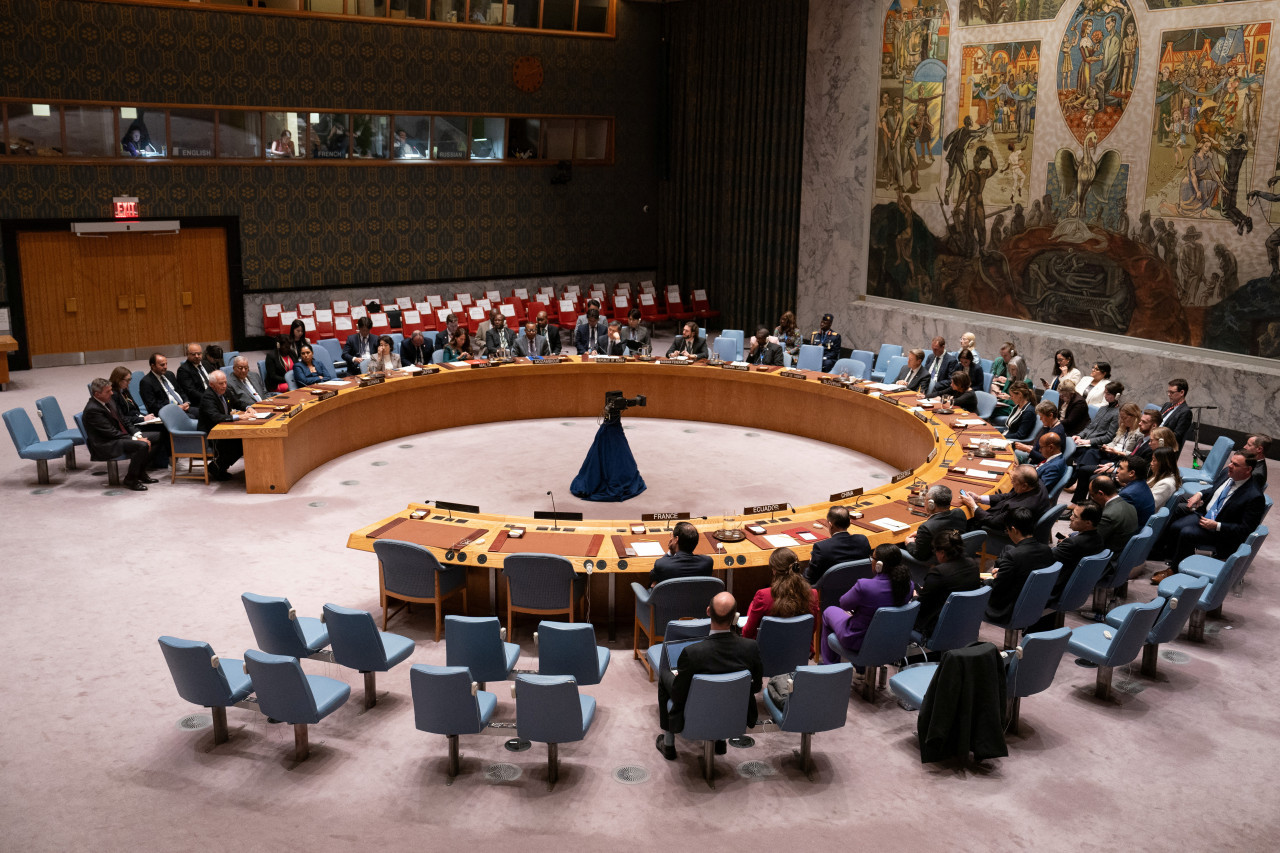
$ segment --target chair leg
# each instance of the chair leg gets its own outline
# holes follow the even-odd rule
[[[715,789],[714,778],[714,741],[709,740],[703,742],[704,750],[703,754],[704,778],[711,789]]]
[[[1113,667],[1107,666],[1098,666],[1095,693],[1096,698],[1107,700],[1111,698],[1111,694]]]
[[[1200,642],[1204,642],[1204,632],[1206,617],[1206,612],[1196,607],[1192,612],[1189,618],[1187,633],[1187,638],[1193,641]]]
[[[111,460],[107,462],[108,480],[110,486],[120,486],[119,470],[117,460]]]
[[[1055,630],[1065,627],[1065,612],[1060,610],[1059,611],[1055,611],[1054,616],[1053,626]]]
[[[1020,697],[1014,697],[1011,701],[1010,705],[1008,731],[1015,735],[1019,735],[1020,709]]]
[[[802,733],[801,748],[799,754],[799,758],[801,769],[805,774],[807,779],[812,782],[813,780],[813,763],[811,757],[811,745],[812,733]]]
[[[554,743],[548,743],[548,791],[552,790],[558,778],[558,744]]]
[[[1153,678],[1157,675],[1159,644],[1144,644],[1143,649],[1141,672],[1146,677]]]
[[[448,777],[452,779],[458,775],[460,763],[459,748],[459,735],[451,735],[447,737],[449,745]]]
[[[1004,649],[1015,649],[1017,646],[1019,631],[1014,628],[1006,628],[1004,634]]]
[[[442,604],[438,593],[434,604],[435,612],[435,642],[439,642],[441,637],[443,626],[443,621]]]
[[[864,682],[862,694],[865,701],[874,702],[875,688],[879,673],[879,667],[869,667],[864,674]]]
[[[295,742],[295,761],[301,762],[307,758],[309,754],[309,745],[308,724],[294,724]]]
[[[368,710],[376,705],[376,673],[372,671],[367,671],[363,673],[364,677],[364,708]]]
[[[78,468],[74,445],[65,458],[65,466],[67,470],[77,470]]]
[[[1106,589],[1100,586],[1096,586],[1093,594],[1092,609],[1095,614],[1100,614],[1105,613],[1105,604],[1107,592]]]
[[[217,745],[227,742],[229,736],[228,733],[226,707],[211,707],[212,714],[214,735],[214,744]]]
[[[38,484],[42,485],[46,485],[50,484],[48,464],[48,460],[36,460],[37,470]]]

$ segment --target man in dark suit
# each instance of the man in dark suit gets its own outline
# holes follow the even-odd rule
[[[935,558],[933,543],[938,534],[945,530],[952,529],[964,532],[968,519],[962,510],[952,507],[953,495],[949,487],[939,484],[931,487],[926,494],[925,510],[931,514],[904,543],[903,550],[914,562],[926,565],[933,565]]]
[[[366,316],[357,319],[357,332],[348,337],[344,346],[343,357],[347,365],[347,372],[349,376],[355,376],[364,372],[363,365],[377,351],[378,337],[371,335],[372,321]]]
[[[658,736],[656,747],[667,760],[676,760],[674,735],[684,729],[684,711],[694,676],[700,674],[722,674],[743,671],[750,673],[752,692],[744,709],[746,726],[750,728],[757,723],[756,695],[762,687],[762,662],[756,641],[743,638],[734,631],[737,616],[735,598],[727,591],[716,594],[707,610],[711,623],[709,637],[684,648],[674,670],[663,668],[659,679],[658,702],[660,725],[664,733]],[[717,740],[715,747],[716,754],[726,753],[726,742]]]
[[[765,328],[761,327],[757,331],[755,336],[751,339],[749,351],[744,354],[744,360],[751,364],[782,367],[784,364],[782,347],[778,344],[769,341],[770,332]]]
[[[617,319],[608,321],[606,338],[598,342],[596,352],[601,355],[610,356],[626,356],[627,348],[622,336],[622,324]]]
[[[699,531],[690,523],[681,521],[675,527],[668,546],[668,554],[656,560],[650,574],[650,587],[655,586],[662,581],[682,577],[712,577],[713,562],[711,556],[694,554],[700,538]]]
[[[485,352],[490,355],[495,355],[502,351],[509,351],[515,344],[515,335],[507,326],[506,317],[496,310],[491,313],[491,326],[485,334]]]
[[[149,361],[151,371],[140,380],[140,392],[143,404],[149,412],[157,415],[164,406],[172,403],[177,405],[194,418],[198,411],[199,399],[190,400],[179,390],[176,377],[167,370],[167,358],[159,353],[153,353]]]
[[[1159,411],[1159,425],[1164,426],[1173,431],[1178,440],[1179,448],[1183,447],[1190,432],[1192,424],[1192,413],[1185,401],[1189,387],[1187,380],[1182,378],[1176,378],[1169,381],[1167,391],[1168,401]]]
[[[1035,527],[1038,519],[1026,507],[1015,509],[1011,514],[1004,534],[1013,544],[1004,548],[995,561],[995,576],[985,615],[986,622],[1005,623],[1011,618],[1016,603],[1031,572],[1044,568],[1055,562],[1052,549],[1034,538]]]
[[[923,368],[924,354],[923,349],[913,349],[908,352],[906,364],[896,379],[896,384],[903,386],[908,390],[923,394],[927,392],[928,372]]]
[[[707,346],[706,339],[699,336],[697,321],[690,320],[685,322],[681,335],[676,337],[667,353],[667,358],[683,354],[693,359],[707,358]]]
[[[1217,477],[1212,485],[1200,492],[1192,494],[1174,513],[1179,516],[1170,523],[1164,535],[1173,546],[1169,570],[1156,573],[1151,580],[1155,583],[1177,570],[1182,560],[1201,547],[1213,547],[1216,559],[1226,559],[1260,523],[1265,509],[1265,502],[1262,492],[1252,480],[1253,457],[1237,450],[1231,454],[1225,471]]]
[[[578,355],[598,352],[608,334],[607,326],[601,321],[598,307],[593,307],[588,309],[586,322],[578,325],[575,330],[575,346]]]
[[[248,361],[244,356],[238,356],[233,360],[232,375],[227,378],[228,392],[236,409],[245,410],[254,403],[263,401],[268,396],[261,379],[257,374],[250,371]]]
[[[129,433],[112,400],[112,387],[108,379],[98,378],[90,383],[91,397],[83,411],[86,444],[94,457],[106,460],[115,459],[122,455],[129,458],[129,467],[122,484],[131,491],[147,491],[146,484],[158,482],[145,473],[152,450],[151,442],[140,432]]]
[[[400,358],[402,366],[422,365],[431,365],[434,347],[421,331],[415,331],[411,336],[403,341],[400,351]]]
[[[186,360],[178,367],[177,376],[178,387],[187,400],[199,402],[208,386],[209,372],[203,362],[203,347],[197,343],[190,343],[187,348]]]
[[[1096,503],[1087,500],[1073,508],[1069,528],[1074,532],[1068,537],[1060,541],[1053,550],[1053,560],[1063,564],[1049,602],[1050,606],[1056,606],[1072,575],[1083,558],[1097,554],[1106,548],[1098,527],[1101,520],[1102,510]]]
[[[829,568],[840,563],[868,558],[872,555],[868,538],[862,534],[849,534],[851,522],[850,511],[846,506],[831,506],[826,517],[826,523],[831,537],[817,543],[812,547],[809,563],[805,571],[805,577],[811,584],[816,582]],[[872,573],[868,566],[867,577]]]
[[[1061,451],[1061,437],[1055,432],[1043,432],[1038,439],[1040,452],[1044,459],[1036,468],[1040,480],[1047,491],[1051,491],[1065,473],[1065,464]]]
[[[962,491],[961,500],[974,513],[968,523],[968,530],[985,529],[990,534],[1003,535],[1012,511],[1020,507],[1028,508],[1038,519],[1049,507],[1048,495],[1034,468],[1029,465],[1020,465],[1014,469],[1011,476],[1012,490],[979,497]],[[986,510],[978,505],[986,505]]]
[[[950,384],[951,376],[959,366],[956,358],[946,351],[946,342],[943,337],[937,336],[931,340],[931,351],[924,363],[924,370],[928,376],[927,385],[929,397],[935,397],[946,391]]]
[[[1111,550],[1113,555],[1110,566],[1114,567],[1118,557],[1130,538],[1139,531],[1136,508],[1119,497],[1119,488],[1114,478],[1108,475],[1095,475],[1090,482],[1089,498],[1102,508],[1098,531],[1103,540],[1105,547]]]
[[[1249,436],[1242,450],[1246,453],[1251,453],[1255,458],[1254,466],[1252,475],[1254,482],[1261,490],[1265,491],[1267,484],[1267,451],[1272,440],[1270,436],[1265,434],[1255,434]]]
[[[525,324],[523,333],[518,336],[514,344],[514,352],[516,357],[531,358],[541,358],[551,354],[549,343],[546,338],[538,334],[538,327],[536,321],[528,320]]]
[[[626,326],[621,329],[622,339],[630,355],[638,355],[643,348],[651,344],[650,330],[642,322],[642,316],[639,308],[631,308],[628,313],[628,321]]]
[[[201,401],[199,410],[198,429],[207,434],[218,424],[238,421],[241,417],[233,412],[234,407],[227,393],[227,377],[221,370],[210,376],[210,386]],[[215,439],[213,445],[214,461],[210,463],[209,475],[216,480],[229,480],[228,468],[243,456],[242,442],[238,439]]]
[[[1139,527],[1145,526],[1155,511],[1154,498],[1147,483],[1150,467],[1146,460],[1141,457],[1133,457],[1120,460],[1117,464],[1115,478],[1120,487],[1119,497],[1134,506]]]
[[[978,562],[965,556],[961,533],[956,530],[946,530],[935,537],[934,545],[937,564],[931,568],[916,592],[920,604],[914,628],[926,637],[931,635],[944,604],[951,592],[977,590],[981,585]]]
[[[537,327],[537,334],[546,338],[551,354],[557,355],[561,353],[562,344],[560,326],[549,323],[547,312],[543,310],[538,312],[536,319]]]

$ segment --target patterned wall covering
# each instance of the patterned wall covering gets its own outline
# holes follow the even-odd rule
[[[138,195],[144,216],[240,216],[246,288],[264,290],[387,281],[451,279],[654,266],[656,241],[653,221],[641,210],[656,194],[652,121],[656,108],[659,9],[646,4],[620,4],[617,40],[555,37],[226,13],[60,0],[7,0],[0,4],[0,94],[9,97],[394,111],[398,109],[616,116],[615,166],[575,167],[570,184],[552,187],[550,166],[377,166],[59,165],[54,161],[0,159],[0,216],[6,219],[106,217],[113,195]],[[523,54],[541,57],[546,79],[540,91],[526,95],[510,82],[512,62]],[[0,301],[7,286],[0,271]]]

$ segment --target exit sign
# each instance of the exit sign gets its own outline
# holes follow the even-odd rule
[[[113,197],[113,214],[115,219],[135,219],[139,217],[138,204],[138,199],[135,197]]]

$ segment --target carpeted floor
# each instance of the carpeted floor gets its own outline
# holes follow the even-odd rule
[[[255,711],[230,709],[231,742],[213,748],[211,730],[183,730],[178,722],[202,711],[179,700],[155,641],[161,633],[208,641],[228,659],[255,645],[238,595],[246,591],[288,596],[301,615],[317,616],[325,601],[377,610],[377,567],[371,555],[345,549],[348,532],[401,508],[410,499],[446,497],[512,513],[542,509],[554,484],[559,509],[579,509],[566,489],[595,424],[579,420],[508,424],[423,435],[367,449],[321,467],[285,496],[245,496],[241,482],[162,484],[143,494],[107,495],[96,464],[67,473],[55,462],[53,489],[37,495],[34,464],[19,460],[8,443],[0,453],[6,616],[0,624],[7,678],[0,735],[0,814],[5,850],[353,849],[368,845],[435,850],[503,843],[521,850],[605,849],[673,843],[724,850],[781,844],[862,849],[1073,850],[1088,846],[1143,850],[1273,850],[1280,833],[1280,800],[1271,781],[1280,750],[1275,711],[1279,666],[1274,655],[1277,546],[1268,545],[1201,645],[1181,640],[1164,648],[1157,679],[1142,678],[1135,667],[1117,671],[1114,701],[1093,699],[1094,672],[1064,658],[1052,688],[1023,702],[1023,735],[1009,738],[1010,757],[981,764],[920,764],[913,714],[883,694],[874,705],[851,697],[845,728],[815,736],[816,781],[806,781],[791,758],[800,736],[762,730],[754,747],[723,756],[714,792],[700,778],[697,746],[679,740],[679,760],[668,764],[654,750],[656,692],[631,654],[625,614],[605,683],[588,689],[600,707],[586,741],[561,746],[561,782],[547,792],[544,745],[516,754],[503,749],[509,728],[462,739],[462,776],[445,786],[446,741],[415,730],[407,665],[379,678],[378,706],[362,711],[360,675],[310,660],[305,669],[350,682],[353,700],[311,730],[312,757],[294,765],[291,728],[269,724]],[[792,503],[812,502],[860,477],[871,485],[889,469],[880,463],[803,440],[705,425],[635,420],[629,433],[651,491],[628,506],[718,514],[796,488]],[[90,366],[16,373],[0,407],[33,410],[35,398],[54,393],[69,418],[86,400],[85,382],[108,370]],[[444,663],[444,643],[433,643],[429,608],[395,618],[390,628],[417,641],[410,663]],[[652,462],[673,439],[688,443],[690,466]],[[509,684],[490,684],[498,696],[497,719],[515,719]],[[520,668],[536,666],[536,650],[524,630]],[[648,779],[632,786],[613,780],[623,766]],[[1131,585],[1132,598],[1148,600],[1155,590],[1144,581]],[[999,642],[1000,631],[984,625],[983,638]]]

